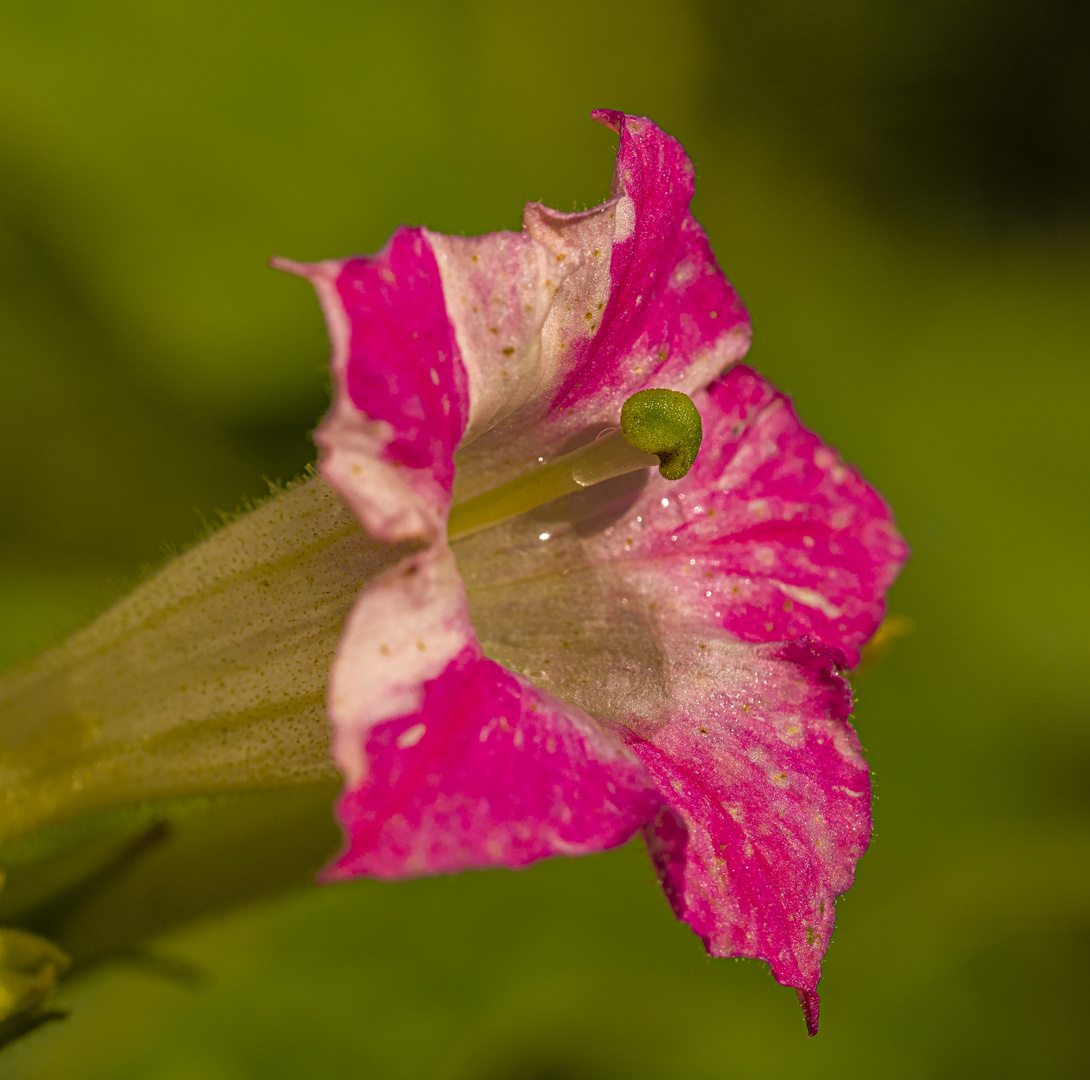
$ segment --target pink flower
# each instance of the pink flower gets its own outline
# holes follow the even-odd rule
[[[853,699],[839,668],[853,664],[884,613],[884,596],[907,552],[882,499],[797,420],[789,401],[739,361],[750,343],[749,318],[690,212],[694,171],[681,146],[646,119],[601,111],[595,118],[621,135],[611,199],[589,211],[567,215],[530,203],[522,231],[466,238],[403,227],[379,255],[288,267],[308,277],[318,289],[333,340],[334,404],[318,433],[323,473],[377,539],[418,542],[414,551],[364,590],[347,622],[328,691],[336,760],[347,782],[337,807],[346,846],[326,876],[399,878],[603,850],[642,830],[667,897],[713,955],[762,957],[780,983],[797,988],[811,1034],[817,1029],[819,967],[833,926],[835,896],[847,889],[870,834],[868,770],[848,719]],[[704,445],[691,473],[674,483],[649,470],[612,480],[447,544],[446,521],[451,504],[493,489],[615,426],[624,400],[648,386],[689,393],[703,417]]]

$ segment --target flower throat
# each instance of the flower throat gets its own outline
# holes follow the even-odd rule
[[[695,461],[702,442],[701,416],[690,398],[682,392],[665,389],[645,389],[627,398],[621,410],[620,427],[540,468],[452,506],[448,521],[448,540],[455,540],[515,517],[561,497],[618,476],[657,465],[662,476],[672,481],[685,477]]]

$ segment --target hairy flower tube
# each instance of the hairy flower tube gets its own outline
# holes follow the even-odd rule
[[[521,232],[465,237],[401,228],[379,255],[308,264],[277,261],[315,284],[333,341],[334,404],[318,432],[322,476],[341,494],[372,538],[405,544],[404,557],[368,580],[347,620],[333,663],[327,703],[343,790],[336,807],[345,845],[325,878],[402,878],[603,850],[642,832],[669,902],[714,956],[758,957],[799,994],[811,1034],[817,1029],[819,968],[833,926],[835,897],[848,888],[870,835],[870,777],[849,719],[853,697],[842,674],[882,620],[885,594],[907,553],[882,499],[797,419],[789,401],[740,361],[750,342],[749,318],[690,211],[694,169],[680,145],[645,118],[603,111],[594,116],[621,136],[611,198],[595,209],[567,215],[530,203]],[[671,391],[695,407],[697,433],[682,455],[649,457],[630,420],[646,390]]]

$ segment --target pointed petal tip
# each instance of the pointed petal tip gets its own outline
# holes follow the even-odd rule
[[[310,268],[307,264],[279,256],[271,256],[268,261],[270,268],[300,275],[305,276],[308,272]]]
[[[270,268],[294,274],[312,281],[324,277],[334,278],[341,264],[334,260],[327,260],[311,263],[303,262],[273,255],[268,261]]]
[[[619,110],[605,109],[597,109],[592,111],[592,118],[597,122],[619,134],[626,118],[626,114]]]
[[[820,996],[814,991],[809,991],[796,988],[799,1003],[803,1011],[808,1037],[813,1037],[818,1033],[820,1005]]]

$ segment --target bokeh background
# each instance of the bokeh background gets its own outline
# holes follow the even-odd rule
[[[822,1033],[807,1041],[795,1000],[758,963],[711,961],[667,909],[639,847],[530,869],[403,884],[299,888],[182,927],[154,946],[164,964],[113,962],[68,985],[60,996],[69,1018],[40,1028],[0,1053],[0,1075],[48,1080],[225,1080],[332,1077],[565,1080],[601,1078],[1087,1076],[1090,945],[1090,662],[1087,649],[1090,337],[1090,15],[1084,0],[630,0],[626,4],[300,0],[4,0],[0,23],[0,664],[12,664],[68,633],[216,515],[299,473],[315,455],[308,436],[328,399],[324,329],[308,287],[264,267],[271,253],[309,259],[375,250],[402,221],[467,234],[517,226],[525,200],[578,209],[607,195],[615,142],[587,114],[600,105],[648,115],[682,140],[697,164],[696,212],[755,319],[753,363],[794,395],[800,413],[888,496],[915,551],[890,603],[916,627],[858,686],[857,726],[874,768],[876,837],[844,899],[824,972]]]

